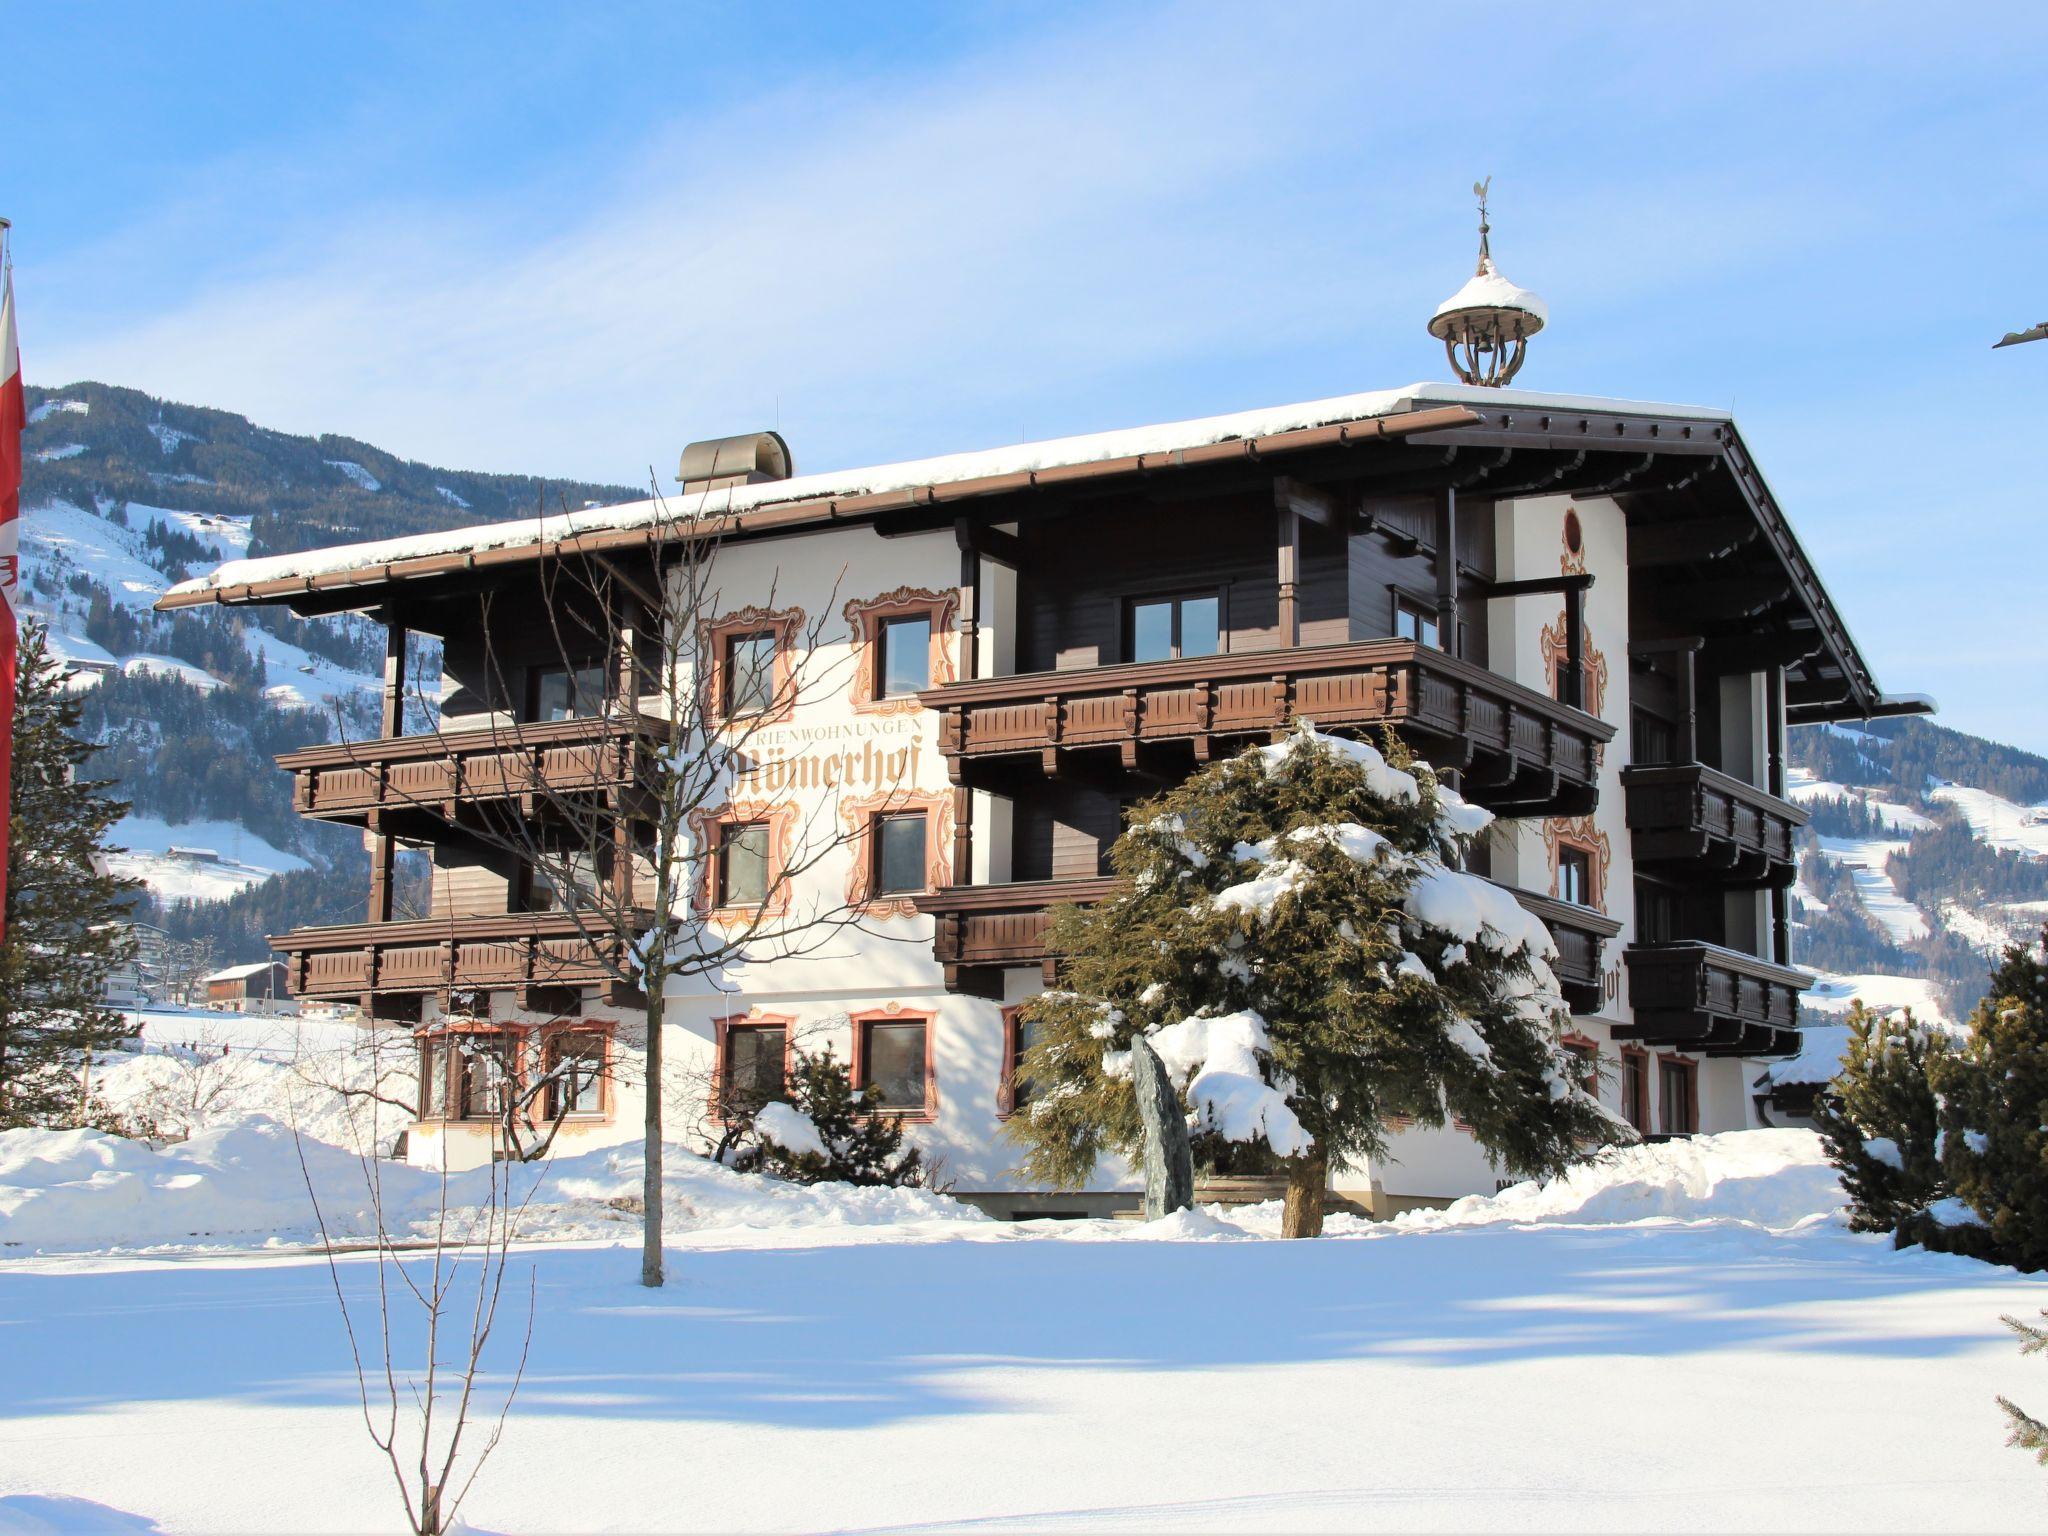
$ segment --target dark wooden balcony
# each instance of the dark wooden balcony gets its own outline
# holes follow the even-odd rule
[[[667,730],[666,720],[626,714],[329,744],[277,756],[277,764],[295,774],[295,808],[308,817],[362,823],[373,813],[421,812],[452,820],[460,803],[517,798],[528,815],[538,795],[602,791],[636,781],[642,754],[655,750]]]
[[[1604,1002],[1605,980],[1602,962],[1604,945],[1621,931],[1620,921],[1589,907],[1514,887],[1506,887],[1522,907],[1544,923],[1559,951],[1550,964],[1573,1014],[1595,1014]]]
[[[1087,905],[1112,895],[1120,884],[1113,876],[945,888],[917,898],[918,910],[935,918],[934,953],[944,970],[947,989],[1000,999],[1003,970],[1039,965],[1051,977],[1045,939],[1051,906],[1063,903]],[[1603,986],[1601,947],[1619,932],[1620,922],[1591,909],[1511,887],[1503,887],[1550,929],[1560,952],[1552,967],[1574,1012],[1589,1013],[1599,1008]]]
[[[298,929],[271,940],[272,947],[286,954],[292,995],[319,998],[517,988],[550,989],[612,983],[618,942],[592,925],[586,936],[573,914],[542,911]],[[651,924],[651,914],[637,914],[641,922]]]
[[[1748,954],[1697,940],[1659,944],[1633,944],[1624,951],[1634,1023],[1614,1029],[1615,1038],[1696,1051],[1709,1056],[1768,1057],[1794,1054],[1798,1047],[1799,996],[1814,980],[1807,973]]]
[[[1716,769],[1693,764],[1626,767],[1621,774],[1634,860],[1639,867],[1668,870],[1729,888],[1789,885],[1797,873],[1796,833],[1808,820],[1807,813],[1792,803]]]
[[[1594,802],[1598,747],[1612,737],[1613,726],[1478,666],[1409,640],[1383,640],[1016,675],[945,684],[919,696],[942,716],[940,744],[958,781],[988,782],[982,763],[1060,773],[1065,757],[1104,756],[1136,771],[1153,755],[1169,771],[1272,737],[1302,719],[1329,730],[1360,732],[1392,725],[1422,758],[1441,768],[1458,769],[1467,799],[1510,814],[1583,814]]]
[[[1044,940],[1052,906],[1064,903],[1088,905],[1114,894],[1121,883],[1113,876],[943,888],[916,898],[918,910],[935,918],[934,955],[943,968],[947,990],[1001,998],[1001,970],[1031,966],[1046,967],[1050,981],[1049,957]]]

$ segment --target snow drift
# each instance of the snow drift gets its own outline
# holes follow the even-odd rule
[[[448,1175],[400,1163],[373,1161],[308,1137],[296,1143],[290,1129],[264,1116],[253,1116],[162,1149],[102,1132],[18,1130],[0,1133],[0,1250],[10,1254],[180,1248],[237,1249],[317,1242],[320,1231],[305,1187],[310,1179],[330,1236],[338,1241],[374,1238],[379,1227],[369,1177],[380,1183],[384,1233],[397,1240],[429,1237],[445,1209],[449,1232],[459,1234],[478,1222],[490,1198],[491,1169]],[[928,1191],[785,1183],[762,1175],[741,1175],[672,1144],[665,1149],[665,1221],[677,1233],[719,1228],[844,1227],[984,1219],[976,1209]],[[643,1162],[637,1147],[619,1146],[511,1169],[513,1203],[525,1202],[518,1235],[528,1239],[624,1238],[637,1231]]]
[[[1774,1129],[1728,1133],[1615,1149],[1547,1184],[1521,1183],[1496,1195],[1465,1197],[1445,1209],[1410,1212],[1395,1219],[1396,1228],[1413,1231],[1503,1223],[1589,1225],[1725,1220],[1779,1231],[1833,1217],[1846,1203],[1835,1169],[1827,1163],[1818,1134],[1802,1130]]]

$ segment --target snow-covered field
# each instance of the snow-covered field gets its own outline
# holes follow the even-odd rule
[[[1996,1319],[2048,1306],[2048,1282],[1851,1234],[1830,1213],[1839,1195],[1806,1132],[1756,1132],[1641,1149],[1545,1190],[1524,1188],[1383,1226],[1340,1218],[1320,1242],[1274,1242],[1272,1211],[1156,1224],[983,1222],[931,1199],[859,1225],[851,1191],[820,1189],[775,1210],[763,1181],[685,1170],[701,1220],[674,1238],[667,1289],[639,1289],[631,1246],[588,1242],[526,1246],[511,1261],[538,1292],[530,1359],[503,1438],[461,1514],[483,1530],[1242,1529],[2036,1529],[2048,1475],[2006,1448],[1993,1393],[2048,1402],[2048,1372],[2018,1356]],[[367,1443],[324,1261],[240,1253],[0,1260],[10,1368],[0,1372],[0,1532],[46,1516],[64,1530],[389,1530],[399,1524],[388,1472]],[[338,1265],[352,1303],[373,1309],[374,1260],[349,1254]],[[519,1327],[502,1328],[494,1365],[514,1364]]]
[[[108,857],[109,869],[117,875],[141,879],[155,895],[166,900],[220,900],[283,871],[310,868],[303,857],[276,848],[236,822],[211,820],[172,824],[155,817],[132,814],[121,819],[109,835],[112,844],[126,851]],[[219,856],[211,859],[194,855],[201,851]],[[173,854],[172,848],[192,851]]]

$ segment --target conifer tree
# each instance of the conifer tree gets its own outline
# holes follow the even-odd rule
[[[1944,1169],[1959,1201],[1980,1223],[1950,1221],[1914,1236],[1931,1244],[1992,1259],[2031,1271],[2048,1268],[2048,930],[2038,944],[2009,947],[1990,979],[1989,993],[1972,1014],[1969,1035],[1960,1051],[1934,1065],[1931,1085],[1940,1098]]]
[[[1020,1069],[1031,1087],[1030,1110],[1009,1122],[1033,1176],[1067,1187],[1084,1182],[1105,1150],[1133,1154],[1143,1137],[1130,1079],[1129,1043],[1144,1033],[1185,1098],[1199,1153],[1251,1148],[1289,1175],[1285,1235],[1316,1235],[1330,1169],[1384,1153],[1390,1120],[1401,1115],[1435,1126],[1457,1116],[1498,1164],[1519,1175],[1556,1174],[1597,1146],[1632,1134],[1581,1088],[1582,1069],[1559,1042],[1566,1011],[1547,961],[1555,952],[1548,932],[1504,891],[1458,866],[1491,815],[1461,801],[1389,739],[1393,763],[1370,745],[1321,736],[1305,725],[1286,741],[1214,765],[1136,810],[1111,856],[1125,889],[1093,908],[1058,911],[1049,938],[1066,967],[1065,984],[1030,1004],[1040,1035]]]
[[[2038,1464],[2048,1467],[2048,1426],[2001,1394],[1996,1400],[2007,1416],[2009,1427],[2008,1446],[2034,1453]],[[2021,1339],[2021,1354],[2029,1357],[2048,1349],[2048,1330],[2008,1315],[2001,1320]],[[2048,1321],[2048,1309],[2041,1314]]]
[[[133,939],[122,921],[136,883],[104,872],[105,835],[128,807],[104,794],[110,783],[80,776],[98,748],[78,738],[79,701],[63,687],[61,668],[50,654],[42,627],[30,624],[21,635],[17,678],[4,942],[0,942],[0,1127],[78,1123],[86,1110],[81,1074],[85,1060],[134,1034],[131,1025],[103,1001],[108,970],[132,957]]]
[[[1845,1017],[1850,1033],[1841,1068],[1815,1105],[1814,1118],[1830,1160],[1838,1169],[1850,1201],[1850,1224],[1856,1230],[1889,1232],[1948,1192],[1940,1166],[1937,1104],[1929,1076],[1930,1062],[1950,1049],[1948,1034],[1916,1022],[1909,1009],[1896,1019],[1870,1009],[1858,1001]]]
[[[760,1142],[758,1168],[798,1183],[843,1182],[858,1185],[911,1186],[919,1183],[923,1175],[922,1153],[915,1147],[904,1151],[902,1115],[887,1114],[884,1099],[873,1086],[856,1092],[848,1068],[827,1048],[817,1053],[797,1052],[788,1087],[788,1109],[800,1118],[793,1124],[775,1117],[764,1104],[754,1115]],[[804,1131],[815,1132],[816,1146],[792,1147],[774,1139],[775,1127],[807,1141]]]

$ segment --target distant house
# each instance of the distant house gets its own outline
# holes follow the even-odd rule
[[[203,977],[206,1006],[211,1009],[253,1013],[291,1013],[297,1010],[288,993],[286,965],[281,961],[273,960],[231,966]]]
[[[146,923],[127,920],[123,925],[134,938],[133,958],[108,969],[103,1000],[113,1008],[139,1009],[162,999],[169,938],[163,929]]]

